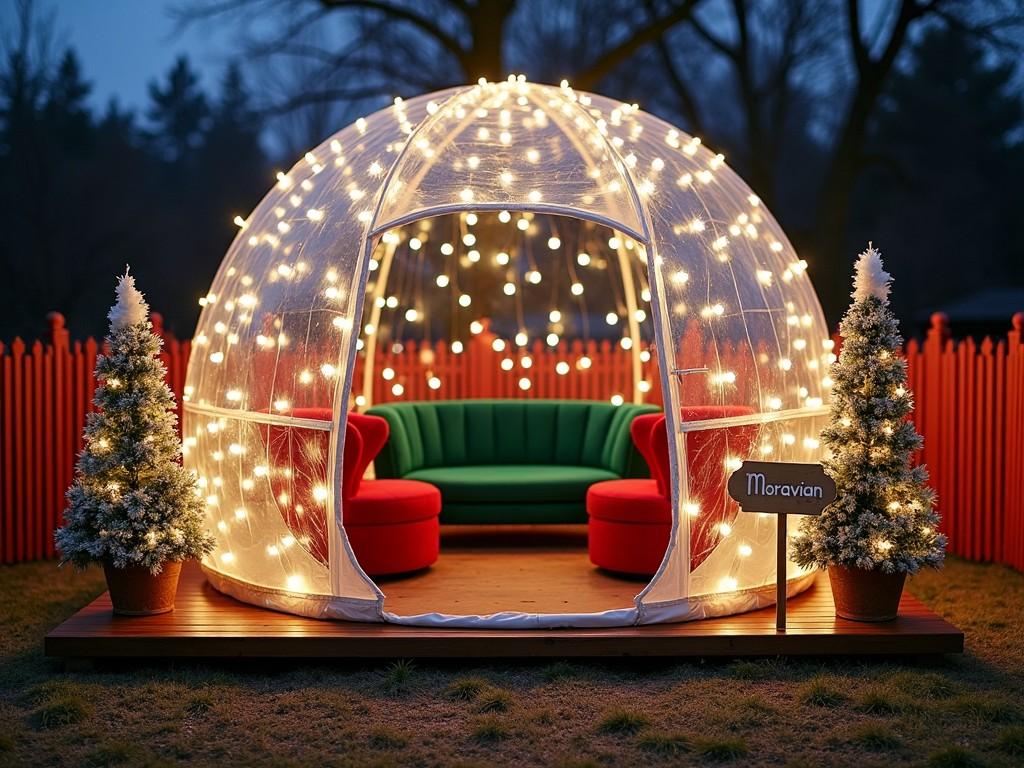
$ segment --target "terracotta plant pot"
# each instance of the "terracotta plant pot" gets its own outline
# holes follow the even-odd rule
[[[165,613],[173,610],[182,562],[166,562],[158,575],[151,574],[148,568],[136,566],[125,568],[115,568],[109,563],[104,563],[104,570],[113,606],[113,613],[121,615],[141,616]]]
[[[843,566],[830,566],[828,570],[837,616],[848,619],[867,622],[880,622],[892,620],[896,618],[906,576],[905,572],[889,574],[879,571],[870,571]]]

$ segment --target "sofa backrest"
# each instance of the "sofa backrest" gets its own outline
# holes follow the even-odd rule
[[[657,406],[626,404],[615,406],[606,402],[562,400],[460,400],[381,404],[368,409],[367,414],[383,417],[390,425],[390,439],[375,461],[377,477],[401,477],[418,469],[443,466],[502,464],[551,464],[601,467],[624,477],[646,475],[646,470],[633,447],[629,432],[632,419],[641,414],[659,412]]]

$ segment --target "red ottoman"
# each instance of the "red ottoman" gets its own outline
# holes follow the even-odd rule
[[[439,557],[439,516],[441,505],[441,495],[436,487],[422,481],[396,480],[364,481],[357,496],[346,501],[343,515],[345,530],[359,564],[367,574],[373,576],[401,573],[430,567]]]
[[[442,496],[437,488],[427,483],[413,480],[362,480],[367,468],[387,441],[389,430],[387,421],[381,417],[348,413],[342,472],[342,519],[349,542],[361,567],[370,576],[397,574],[426,568],[436,562],[439,552],[439,518]],[[286,521],[298,539],[317,559],[326,564],[329,558],[324,516],[304,512],[315,507],[315,485],[326,483],[326,461],[329,433],[275,426],[269,428],[267,438],[275,467],[271,478],[287,478],[288,486],[275,487],[275,495]],[[289,416],[329,421],[333,417],[330,408],[296,408]],[[291,468],[291,473],[281,473],[280,468]]]

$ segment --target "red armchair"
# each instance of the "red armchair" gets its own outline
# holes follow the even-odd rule
[[[388,422],[381,417],[349,413],[344,468],[343,499],[343,521],[348,538],[358,561],[367,574],[373,576],[401,573],[426,568],[436,562],[439,554],[439,516],[441,509],[441,493],[435,486],[422,481],[399,479],[363,480],[366,469],[386,443],[389,432]]]
[[[607,481],[591,485],[587,497],[589,554],[592,564],[611,571],[649,577],[657,571],[669,542],[671,530],[671,482],[666,421],[663,414],[651,414],[635,418],[630,432],[634,443],[648,464],[652,479]],[[691,570],[705,560],[720,539],[720,524],[731,522],[739,508],[727,497],[725,461],[728,455],[746,457],[757,434],[756,424],[690,432],[687,436],[687,464],[689,471],[689,501],[698,505],[700,511],[690,518],[690,548]],[[684,422],[750,414],[751,410],[744,407],[714,406],[689,406],[682,409]]]
[[[431,484],[410,480],[363,480],[366,470],[388,439],[388,423],[380,417],[348,413],[342,472],[342,516],[347,536],[359,563],[367,575],[378,576],[423,569],[436,562],[439,551],[440,492]],[[328,474],[327,460],[330,436],[327,432],[273,425],[265,429],[272,465],[269,473],[273,491],[282,515],[301,545],[325,565],[328,561],[327,525],[324,503]],[[296,408],[289,415],[298,418],[329,420],[333,417],[330,408]]]

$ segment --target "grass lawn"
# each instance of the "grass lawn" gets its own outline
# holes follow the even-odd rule
[[[1024,763],[1024,576],[1003,568],[950,561],[943,572],[922,574],[909,587],[923,601],[967,632],[966,656],[906,663],[775,659],[721,663],[600,664],[556,662],[464,666],[401,662],[352,666],[301,664],[116,666],[85,674],[62,672],[58,664],[42,657],[43,634],[104,589],[100,571],[79,574],[44,563],[0,568],[0,765],[111,765],[522,765],[605,766],[704,764],[1010,766]]]

